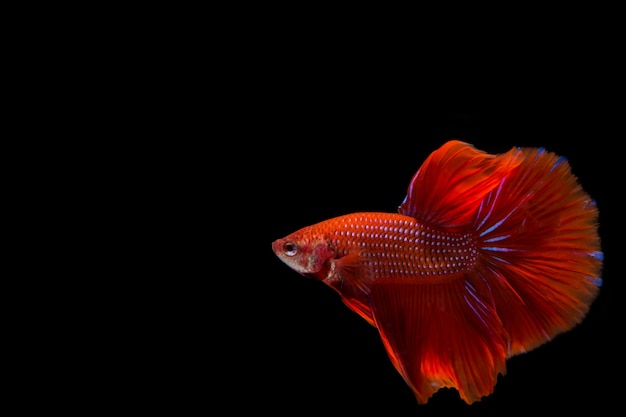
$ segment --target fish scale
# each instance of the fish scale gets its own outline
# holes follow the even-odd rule
[[[456,274],[472,269],[476,262],[476,241],[470,233],[449,232],[425,225],[410,217],[392,213],[369,213],[365,212],[341,216],[316,225],[322,230],[327,230],[325,233],[331,249],[340,257],[355,252],[364,253],[375,274],[375,279],[415,277],[420,278]]]

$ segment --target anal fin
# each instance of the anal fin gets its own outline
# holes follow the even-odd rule
[[[448,387],[457,389],[462,399],[468,403],[472,403],[493,392],[498,375],[506,373],[506,334],[492,306],[484,301],[479,289],[461,277],[440,283],[416,283],[415,279],[390,279],[377,281],[370,295],[373,317],[391,361],[413,391],[419,403],[426,403],[431,396],[441,388]]]

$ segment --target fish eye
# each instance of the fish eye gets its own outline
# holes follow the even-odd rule
[[[290,256],[295,256],[297,252],[297,246],[295,243],[291,242],[286,242],[283,246],[283,248],[285,255]]]

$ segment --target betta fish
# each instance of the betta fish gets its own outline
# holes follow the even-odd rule
[[[420,404],[426,403],[441,388],[454,388],[469,405],[493,393],[499,375],[506,375],[506,359],[532,350],[574,327],[583,320],[600,290],[603,259],[599,234],[597,205],[583,189],[566,159],[542,148],[516,147],[502,154],[488,154],[463,141],[450,140],[429,155],[410,181],[406,196],[396,213],[360,212],[342,215],[307,226],[273,242],[272,249],[278,258],[299,274],[324,282],[338,293],[345,305],[377,329],[392,364],[408,385]]]

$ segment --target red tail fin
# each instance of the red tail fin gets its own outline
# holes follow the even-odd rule
[[[565,159],[541,148],[514,148],[505,154],[489,155],[462,141],[451,140],[430,155],[412,179],[406,198],[398,211],[441,228],[463,228],[472,223],[480,242],[480,258],[473,279],[490,282],[490,294],[480,295],[490,298],[511,339],[509,356],[532,349],[581,321],[598,292],[603,258],[597,227],[598,215],[597,207],[577,181]]]
[[[399,211],[437,229],[443,234],[449,231],[471,236],[476,262],[473,268],[449,275],[447,279],[388,278],[377,280],[370,295],[372,316],[394,365],[412,388],[419,402],[424,402],[441,387],[455,387],[466,402],[471,403],[491,393],[499,374],[505,374],[505,358],[533,349],[581,321],[598,292],[601,281],[602,256],[597,226],[598,212],[596,205],[582,189],[565,159],[543,149],[515,148],[502,155],[489,155],[459,141],[450,141],[430,156],[415,175]]]
[[[479,237],[481,254],[475,273],[477,279],[486,279],[491,285],[491,294],[497,312],[510,338],[509,356],[528,351],[551,339],[557,334],[569,329],[582,320],[601,285],[602,254],[597,229],[598,211],[595,204],[579,185],[566,160],[542,149],[522,148],[504,156],[502,163],[507,164],[507,158],[522,162],[501,178],[499,184],[486,195],[474,218],[474,225]]]

